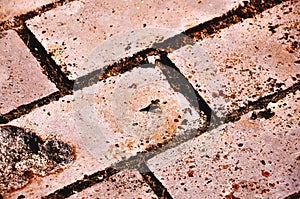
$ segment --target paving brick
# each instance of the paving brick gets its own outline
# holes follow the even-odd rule
[[[40,198],[97,171],[105,169],[113,163],[165,142],[180,134],[185,134],[187,130],[203,125],[206,119],[204,115],[196,110],[183,95],[174,91],[160,69],[144,66],[86,87],[47,105],[36,109],[9,124],[30,129],[44,140],[57,139],[70,144],[76,151],[76,159],[65,167],[46,176],[35,176],[27,186],[12,193],[3,195],[4,198],[16,198],[21,195],[27,198]],[[282,198],[294,192],[300,187],[299,164],[299,103],[300,95],[299,91],[276,103],[268,105],[269,110],[257,110],[246,115],[233,124],[226,124],[151,159],[148,164],[158,178],[163,183],[174,198],[194,198],[199,195],[203,198]],[[88,0],[73,2],[36,17],[26,23],[56,61],[72,79],[94,70],[93,65],[100,67],[150,46],[152,41],[160,41],[174,34],[226,12],[241,1],[220,1],[178,2],[172,1],[147,3],[143,2],[93,1]],[[200,47],[206,50],[208,57],[202,51],[194,57],[196,46],[188,46],[176,51],[169,56],[209,103],[220,98],[219,107],[227,103],[226,110],[240,107],[249,100],[254,100],[289,86],[299,80],[299,18],[299,1],[289,1],[274,8],[253,19],[249,19],[228,28],[213,37],[200,42]],[[133,197],[156,198],[137,171],[124,171],[73,196],[75,198]],[[15,40],[15,48],[20,47],[18,57],[21,61],[29,59],[38,67],[34,83],[50,84],[54,90],[44,92],[43,86],[34,84],[30,80],[25,90],[23,86],[15,92],[12,88],[8,88],[3,96],[12,96],[2,104],[7,108],[4,113],[20,105],[32,101],[57,90],[40,71],[38,64],[14,31],[0,33],[4,35],[0,40],[6,45],[9,36]],[[11,64],[18,67],[11,72],[0,68],[1,77],[18,74],[19,67],[18,62]],[[3,49],[4,65],[8,65],[12,51]],[[19,90],[25,91],[25,96],[20,102],[14,99]],[[40,91],[40,95],[31,97],[26,90],[36,93]],[[200,54],[204,61],[209,60],[206,64],[198,64]],[[28,70],[22,68],[22,74],[29,78]],[[219,80],[223,81],[226,87],[223,93],[221,84]],[[5,84],[7,80],[0,78],[0,83]],[[149,61],[153,63],[154,58],[149,56]],[[199,70],[194,69],[196,65],[201,65]],[[10,95],[6,94],[7,90],[12,91]],[[166,28],[158,31],[154,28]],[[124,33],[128,28],[131,33]],[[189,66],[187,62],[191,62],[193,67]],[[205,66],[210,69],[205,72]]]
[[[149,198],[153,199],[158,198],[153,192],[149,186],[149,185],[145,183],[141,175],[136,171],[123,171],[111,177],[107,180],[102,183],[97,184],[83,191],[73,195],[69,199],[90,198],[97,198],[101,199],[108,198],[122,198],[126,199],[133,198]]]
[[[74,96],[75,102],[76,123],[78,124],[78,131],[85,142],[86,147],[90,149],[95,156],[101,159],[105,156],[108,161],[117,161],[128,158],[136,153],[150,149],[171,139],[176,135],[181,135],[188,132],[195,133],[198,128],[204,127],[206,121],[206,117],[203,112],[197,112],[197,107],[192,106],[183,94],[174,91],[166,77],[157,66],[144,65],[144,67],[136,68],[121,75],[110,77],[91,86],[75,92]],[[101,142],[101,147],[98,146]]]
[[[299,102],[300,92],[298,91],[294,94],[289,94],[286,98],[275,103],[268,104],[268,108],[275,113],[271,118],[267,119],[260,117],[254,118],[253,114],[262,116],[266,113],[265,110],[258,110],[253,113],[246,114],[239,121],[221,126],[209,133],[216,139],[214,143],[201,136],[194,139],[178,147],[162,153],[150,160],[148,164],[150,168],[158,178],[163,183],[174,198],[195,198],[196,195],[202,198],[231,198],[235,197],[248,199],[253,198],[283,198],[299,190],[300,184],[300,180],[299,171],[300,167],[299,160],[299,121],[300,111]]]
[[[33,132],[12,126],[0,126],[0,138],[1,142],[0,149],[0,157],[1,161],[0,168],[1,172],[0,179],[0,194],[7,193],[25,186],[29,183],[33,175],[37,175],[44,176],[50,173],[58,170],[65,165],[73,161],[74,159],[74,151],[70,146],[56,139],[46,140],[41,139]]]
[[[85,58],[89,57],[93,49],[99,45],[104,41],[121,33],[128,32],[145,28],[151,28],[162,29],[156,32],[161,39],[160,31],[171,30],[171,34],[164,33],[164,38],[177,33],[200,23],[211,19],[225,13],[229,10],[238,5],[239,1],[214,1],[210,0],[198,1],[153,1],[149,3],[142,1],[138,2],[124,1],[121,3],[118,1],[91,1],[90,0],[73,2],[54,10],[52,10],[27,22],[29,27],[45,47],[49,53],[53,54],[54,59],[72,79],[82,75],[79,71],[82,71],[82,66]],[[125,39],[117,45],[122,56],[131,54],[132,50],[128,52],[126,47],[131,44]],[[142,49],[150,43],[156,40],[138,37],[133,46],[138,45],[138,39],[142,39]],[[114,54],[113,51],[109,51],[114,55],[114,61],[118,60],[120,56],[119,53]],[[107,62],[112,61],[108,59]]]
[[[284,89],[299,81],[300,76],[299,71],[299,62],[300,58],[299,49],[299,26],[300,22],[299,1],[288,1],[264,12],[253,19],[247,19],[224,30],[210,38],[205,39],[194,46],[186,46],[170,54],[169,57],[189,80],[215,111],[219,108],[226,110],[232,110],[244,105],[249,101],[253,101],[282,89]],[[206,52],[206,56],[202,53],[199,57],[199,49]]]
[[[17,107],[24,104],[29,103],[40,98],[48,95],[53,92],[57,91],[57,90],[54,84],[50,82],[44,74],[42,74],[41,68],[38,63],[33,56],[29,51],[26,46],[18,36],[16,32],[10,30],[5,32],[0,33],[0,47],[1,45],[0,54],[0,82],[1,86],[0,91],[0,114],[4,114]]]
[[[62,98],[58,101],[53,102],[48,105],[41,107],[24,116],[9,123],[8,124],[31,129],[44,139],[49,139],[49,137],[54,137],[67,143],[74,147],[76,151],[76,158],[72,164],[61,172],[33,180],[31,184],[19,191],[15,192],[12,196],[16,196],[21,194],[32,197],[44,195],[64,186],[66,182],[70,183],[82,178],[85,174],[89,174],[104,169],[112,164],[136,154],[140,152],[169,140],[174,136],[180,134],[184,134],[188,130],[192,130],[196,131],[199,126],[203,126],[206,120],[204,114],[200,116],[198,112],[189,103],[182,94],[173,91],[165,77],[157,66],[151,68],[149,64],[147,67],[137,68],[118,76],[111,77],[91,86],[75,92],[74,96],[70,95]],[[150,107],[148,111],[139,111],[153,102],[154,107]]]
[[[0,12],[0,22],[10,19],[15,16],[22,15],[20,14],[25,14],[26,12],[31,11],[39,7],[55,1],[56,0],[28,0],[30,1],[22,0],[3,0],[1,1]]]
[[[18,126],[24,128],[30,129],[43,139],[45,140],[55,138],[68,144],[74,148],[76,157],[75,160],[59,171],[55,172],[43,177],[35,176],[32,180],[30,184],[23,188],[5,196],[9,198],[17,198],[17,196],[22,195],[26,196],[26,198],[39,198],[65,186],[65,185],[76,181],[83,178],[84,175],[89,175],[110,165],[102,163],[104,162],[97,161],[83,145],[81,138],[75,131],[75,122],[72,111],[73,109],[73,96],[66,96],[58,101],[53,102],[48,105],[36,109],[30,113],[19,118],[9,123],[11,125]]]

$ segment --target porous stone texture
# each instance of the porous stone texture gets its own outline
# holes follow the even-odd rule
[[[96,160],[85,147],[82,142],[81,138],[76,131],[75,121],[73,115],[73,96],[68,95],[60,99],[45,106],[36,109],[30,113],[10,122],[9,125],[17,126],[28,129],[37,134],[42,140],[60,140],[72,147],[74,151],[75,159],[66,167],[48,175],[42,177],[40,176],[34,176],[29,184],[21,189],[11,193],[7,193],[3,195],[6,198],[16,198],[20,195],[23,195],[27,198],[39,198],[65,186],[65,185],[76,181],[82,179],[85,175],[89,175],[99,170],[103,170],[110,165]]]
[[[205,114],[196,107],[192,106],[184,94],[174,90],[166,76],[158,66],[147,64],[120,75],[110,77],[91,86],[79,90],[74,93],[74,110],[76,115],[75,119],[78,127],[78,132],[84,141],[86,146],[97,158],[102,159],[105,157],[106,161],[113,161],[125,159],[139,152],[151,149],[168,141],[177,135],[181,135],[187,133],[195,133],[198,129],[204,126],[207,119]]]
[[[6,20],[8,20],[16,16],[27,13],[28,12],[40,7],[49,3],[55,2],[55,0],[1,0],[0,11],[0,23]]]
[[[116,174],[103,182],[95,185],[84,190],[69,197],[70,199],[89,198],[97,198],[101,199],[108,198],[120,198],[124,199],[139,198],[143,198],[156,199],[158,198],[153,192],[149,185],[145,183],[141,175],[136,171],[127,171],[127,170]]]
[[[44,74],[42,74],[41,68],[29,50],[23,42],[19,37],[15,31],[9,30],[10,31],[1,32],[0,35],[0,81],[0,114],[6,113],[13,109],[17,108],[18,106],[26,104],[45,96],[46,96],[53,92],[57,91],[57,90],[54,84],[50,82]]]
[[[125,56],[137,51],[141,48],[145,48],[153,42],[165,39],[170,36],[176,34],[200,23],[206,21],[223,14],[235,7],[243,1],[223,0],[215,1],[211,0],[195,1],[151,1],[151,3],[146,1],[102,1],[86,0],[84,1],[76,1],[63,6],[40,15],[26,22],[31,30],[41,42],[48,52],[51,53],[54,60],[63,67],[63,71],[72,79],[83,75],[83,65],[85,58],[89,57],[93,50],[111,37],[119,41],[127,31],[129,33],[132,31],[139,32],[146,28],[156,29],[156,34],[159,38],[148,38],[150,34],[144,34],[144,38],[132,36],[129,40],[123,40],[117,43],[118,46],[114,48],[123,53],[117,53],[109,48],[107,54],[113,54],[112,58],[102,57],[108,62],[120,60],[120,55]],[[128,47],[133,42],[133,49],[128,51]]]
[[[6,193],[23,187],[30,182],[31,178],[35,175],[43,176],[63,167],[74,160],[74,151],[70,146],[58,140],[54,139],[44,141],[35,134],[27,130],[12,126],[0,126],[0,143],[1,141],[0,150],[0,168],[1,172],[0,179],[0,194]]]
[[[195,198],[196,195],[202,198],[231,198],[233,197],[249,199],[254,198],[283,198],[299,190],[300,186],[299,139],[300,91],[288,95],[285,99],[277,102],[268,104],[270,111],[262,110],[257,110],[251,113],[244,115],[239,121],[221,126],[209,133],[214,141],[207,144],[208,140],[207,138],[200,136],[176,148],[167,151],[149,160],[148,165],[162,183],[163,183],[174,198]],[[254,114],[265,115],[263,114],[269,111],[269,117],[253,117]]]
[[[100,182],[114,164],[135,155],[142,159],[143,151],[162,153],[149,160],[147,164],[157,179],[146,178],[154,185],[162,183],[173,198],[283,198],[300,190],[300,162],[299,143],[300,92],[295,90],[276,103],[264,104],[263,98],[276,92],[281,98],[286,93],[281,91],[300,81],[299,69],[300,59],[299,41],[300,0],[285,1],[270,9],[234,25],[229,24],[260,9],[245,8],[237,15],[224,19],[216,29],[215,25],[208,25],[206,32],[222,29],[213,36],[195,32],[196,36],[207,36],[194,45],[187,45],[167,55],[189,82],[183,78],[175,84],[169,79],[178,80],[179,72],[161,64],[164,53],[147,49],[157,42],[161,42],[182,31],[208,21],[218,17],[244,2],[239,0],[165,1],[138,1],[80,0],[70,2],[66,0],[66,4],[43,13],[24,21],[18,21],[21,29],[25,24],[37,39],[66,75],[75,82],[74,94],[54,99],[52,94],[58,90],[42,72],[42,68],[14,30],[8,30],[0,33],[0,97],[0,115],[9,113],[6,118],[17,118],[0,127],[0,198],[40,198],[60,191],[65,192],[87,188],[73,194],[70,198],[158,198],[159,190],[150,188],[139,172],[126,170],[112,175]],[[185,90],[190,83],[218,115],[222,116],[245,105],[250,101],[258,100],[258,104],[267,108],[247,113],[233,123],[227,123],[194,138],[195,132],[207,124],[207,115],[196,107],[205,102],[198,103],[196,93]],[[1,29],[9,27],[14,22],[13,17],[53,1],[4,1],[0,8],[0,22],[10,19]],[[142,50],[144,56],[134,56],[130,66],[117,63],[111,71],[97,70]],[[93,85],[87,83],[86,87],[77,88],[77,83],[88,81],[89,73],[94,71],[106,73]],[[9,111],[43,98],[48,104],[41,107],[23,107],[21,111]],[[162,152],[159,148],[177,136],[170,144],[175,148]],[[191,140],[181,144],[181,138]],[[137,66],[134,62],[149,63]],[[9,5],[16,5],[10,13]],[[119,163],[117,168],[127,168]]]
[[[111,77],[92,86],[75,91],[73,95],[69,95],[42,107],[36,109],[30,113],[10,122],[9,124],[31,129],[38,134],[41,138],[46,139],[50,136],[71,144],[75,149],[76,158],[70,167],[65,168],[63,172],[35,179],[32,183],[21,190],[13,193],[9,196],[16,196],[21,193],[26,196],[35,197],[48,193],[64,186],[66,181],[70,183],[82,178],[84,176],[105,168],[116,162],[169,140],[175,135],[185,133],[187,130],[196,129],[203,125],[206,120],[205,115],[197,110],[197,107],[192,107],[183,94],[173,90],[162,71],[156,65],[148,65],[141,67],[117,76]],[[50,182],[55,180],[55,184]]]
[[[236,109],[248,103],[248,101],[253,101],[289,87],[300,80],[299,66],[300,54],[300,47],[299,43],[300,5],[299,1],[287,1],[270,9],[255,17],[231,26],[210,38],[205,39],[201,41],[193,46],[186,46],[168,55],[169,57],[189,80],[200,94],[215,111],[224,110],[225,113],[231,110]],[[203,51],[206,53],[198,54]]]

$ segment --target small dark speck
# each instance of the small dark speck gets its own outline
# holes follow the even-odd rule
[[[252,120],[258,119],[257,118],[257,114],[254,112],[253,112],[250,118]]]
[[[24,199],[26,197],[24,195],[20,195],[19,194],[18,199]]]
[[[271,30],[272,34],[276,32],[275,29],[279,27],[279,25],[274,25],[276,26],[268,26],[270,32]]]
[[[259,161],[264,165],[266,165],[265,161],[263,160]]]
[[[239,143],[238,146],[238,147],[242,147],[243,145],[243,143]]]
[[[268,119],[272,118],[275,114],[274,112],[271,112],[271,109],[268,109],[264,111],[260,111],[257,116],[260,118],[263,118]]]

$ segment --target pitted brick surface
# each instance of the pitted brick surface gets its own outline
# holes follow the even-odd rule
[[[81,90],[75,91],[74,95],[69,95],[47,105],[39,108],[24,116],[9,123],[10,124],[32,129],[45,139],[49,136],[53,136],[72,144],[75,148],[76,153],[76,158],[70,167],[66,168],[62,173],[47,176],[39,180],[40,188],[35,181],[19,192],[15,192],[12,196],[25,192],[27,197],[28,194],[34,196],[43,195],[65,185],[65,181],[72,182],[82,178],[85,175],[104,169],[114,163],[161,144],[171,139],[176,135],[181,134],[205,124],[206,119],[203,114],[198,120],[199,115],[193,106],[192,107],[182,94],[174,91],[165,77],[157,66],[150,68],[149,66],[145,68],[137,68],[116,77],[111,77],[92,86]],[[153,103],[152,107],[145,111],[141,110]],[[48,182],[56,179],[54,184]],[[146,75],[152,74],[146,78]]]
[[[177,135],[186,133],[186,131],[191,131],[204,126],[206,119],[204,113],[198,113],[196,108],[191,106],[184,95],[179,92],[175,92],[158,66],[147,67],[143,67],[136,68],[131,71],[102,81],[90,87],[87,87],[74,93],[74,109],[79,128],[79,133],[86,145],[98,158],[103,159],[104,154],[107,159],[106,161],[112,161],[126,159],[135,154],[164,143],[168,141]]]
[[[187,46],[180,49],[169,55],[170,59],[177,65],[182,72],[212,107],[215,111],[219,108],[228,111],[245,105],[249,101],[254,101],[260,98],[286,88],[299,81],[300,76],[299,69],[299,46],[297,40],[299,40],[299,20],[300,14],[299,10],[300,6],[299,1],[288,1],[262,13],[254,19],[248,19],[241,23],[232,26],[223,30],[212,38],[205,39],[194,46]],[[197,51],[199,48],[206,52],[206,57],[202,54],[199,60],[199,55]],[[210,79],[214,79],[214,81],[220,81],[216,84],[223,84],[225,87],[215,86]],[[214,64],[203,67],[208,60]],[[205,69],[199,71],[195,70],[196,67]],[[224,103],[218,103],[218,99],[224,100]]]
[[[0,30],[13,29],[0,32],[0,63],[5,67],[0,67],[0,122],[9,124],[1,125],[0,130],[10,125],[26,130],[16,130],[14,134],[3,130],[0,137],[0,168],[0,198],[66,198],[170,198],[169,194],[174,198],[289,198],[292,194],[296,197],[300,195],[299,156],[299,78],[299,0],[288,1],[256,0],[250,2],[244,1],[156,1],[148,2],[84,0],[60,0],[53,4],[41,7],[50,1],[45,0],[33,5],[34,1],[20,2],[13,11],[0,16],[0,21],[10,19],[1,25]],[[205,129],[210,111],[207,104],[220,115],[234,112],[226,117],[228,122],[209,132],[195,134],[196,128]],[[167,51],[148,49],[155,42],[166,41]],[[190,42],[178,35],[174,38],[168,38],[183,31],[199,43]],[[39,8],[21,17],[11,18],[39,6]],[[14,0],[1,8],[7,10]],[[59,92],[49,80],[56,82]],[[197,106],[201,106],[204,111],[200,111]],[[227,12],[240,4],[238,8]],[[69,156],[72,150],[75,156]],[[195,95],[194,89],[200,92]]]
[[[45,5],[49,3],[55,2],[55,0],[11,0],[3,0],[1,1],[0,12],[0,22],[11,19],[12,18],[15,16],[22,14],[24,14],[29,11],[31,11],[41,6]]]
[[[93,186],[83,191],[73,195],[69,199],[90,198],[98,198],[102,199],[107,198],[120,198],[124,199],[139,198],[145,198],[154,199],[158,198],[153,192],[149,186],[144,181],[141,175],[136,171],[123,171],[111,177],[107,180],[103,182]]]
[[[84,175],[88,175],[99,170],[101,170],[108,166],[102,162],[98,162],[83,145],[80,136],[76,133],[73,112],[72,96],[66,96],[58,101],[50,103],[49,105],[39,108],[31,112],[31,113],[9,123],[11,125],[19,126],[28,128],[35,132],[43,139],[55,138],[64,141],[74,148],[76,158],[69,166],[56,173],[42,177],[37,177],[28,185],[24,188],[7,195],[8,198],[16,198],[17,196],[22,194],[29,198],[39,198],[48,194],[62,187],[68,183],[73,182],[77,180],[82,179]]]
[[[54,84],[49,81],[46,76],[42,73],[41,68],[38,63],[29,51],[26,46],[18,36],[16,32],[10,30],[5,32],[0,33],[0,47],[1,45],[0,54],[0,86],[1,84],[0,91],[1,92],[0,99],[0,114],[4,114],[17,107],[31,102],[40,98],[48,95],[57,90]]]
[[[121,3],[118,1],[76,1],[38,16],[27,22],[28,26],[46,48],[48,52],[52,54],[56,62],[62,66],[64,71],[69,74],[70,79],[83,75],[78,72],[82,70],[84,59],[88,57],[93,49],[111,37],[122,33],[145,28],[168,29],[174,35],[181,31],[225,13],[229,10],[238,5],[241,1],[217,1],[205,0],[203,1],[156,1],[149,3],[145,1],[138,2],[124,1]],[[118,44],[124,55],[131,53],[124,50],[131,42]],[[118,61],[121,57],[116,53],[113,61]],[[145,46],[149,45],[149,41],[141,44]],[[110,54],[115,54],[112,50]]]
[[[24,129],[13,126],[0,126],[0,139],[1,143],[0,148],[0,158],[1,162],[0,167],[1,172],[0,179],[0,194],[10,192],[14,190],[21,189],[31,181],[34,175],[44,176],[60,169],[74,160],[74,152],[72,147],[61,141],[54,139],[45,141],[38,137],[34,132],[30,132],[28,129]]]
[[[161,154],[149,161],[149,166],[166,187],[174,198],[192,198],[196,195],[202,198],[216,198],[233,197],[249,199],[254,198],[283,198],[299,189],[299,171],[300,167],[299,160],[299,116],[300,112],[299,105],[299,91],[294,94],[290,94],[287,98],[276,103],[270,103],[268,106],[275,115],[268,119],[261,118],[250,120],[252,113],[244,115],[240,121],[232,124],[227,124],[216,129],[210,133],[213,141],[206,143],[210,140],[205,137],[201,136],[178,147]]]

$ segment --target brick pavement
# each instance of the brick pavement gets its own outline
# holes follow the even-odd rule
[[[9,20],[15,16],[22,15],[20,14],[25,14],[30,11],[37,9],[42,6],[54,2],[54,0],[48,0],[38,1],[34,0],[26,1],[14,1],[16,0],[11,1],[7,0],[3,0],[1,3],[0,12],[0,22],[2,22],[8,20]]]
[[[8,112],[18,106],[29,103],[40,98],[48,95],[56,91],[55,85],[48,80],[46,76],[43,75],[38,63],[35,59],[30,53],[26,46],[18,36],[16,32],[11,30],[2,33],[3,36],[1,40],[1,65],[6,67],[1,67],[1,96],[0,113],[4,114]],[[11,49],[13,49],[13,54],[11,50]]]
[[[291,94],[287,96],[285,100],[281,100],[276,103],[271,103],[267,106],[276,114],[268,120],[262,117],[253,118],[254,114],[259,115],[259,110],[245,115],[237,122],[224,125],[210,132],[217,139],[208,147],[205,145],[206,139],[200,136],[176,148],[160,154],[149,161],[149,167],[159,178],[174,198],[194,198],[196,194],[204,198],[224,198],[228,197],[247,198],[283,198],[292,193],[299,188],[299,163],[297,164],[299,157],[299,108],[296,107],[299,102],[299,90],[295,95]]]
[[[299,198],[299,77],[299,1],[185,1],[145,2],[87,1],[44,1],[37,4],[32,1],[25,5],[20,1],[13,11],[6,2],[1,8],[5,14],[0,19],[1,69],[0,125],[1,139],[1,160],[0,193],[2,198],[216,198]],[[14,134],[16,140],[7,138],[6,124],[26,129],[25,134],[20,133]]]

